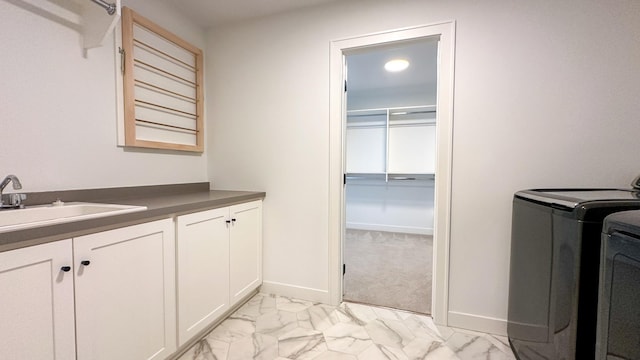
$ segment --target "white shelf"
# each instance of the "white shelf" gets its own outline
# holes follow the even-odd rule
[[[377,108],[357,109],[347,110],[347,115],[357,115],[362,114],[377,113],[386,114],[387,109],[390,113],[390,115],[397,115],[393,113],[408,112],[417,112],[436,111],[436,105],[418,105],[414,106],[399,107],[381,108]]]
[[[108,0],[116,5],[116,10],[113,15],[109,15],[105,9],[94,3],[90,0],[73,0],[82,4],[81,5],[82,30],[84,49],[99,47],[102,46],[104,42],[119,21],[121,14],[121,0]]]
[[[346,185],[358,187],[363,186],[386,187],[384,188],[397,187],[424,187],[433,188],[435,179],[435,174],[354,174],[348,173],[346,176]]]
[[[100,47],[119,21],[121,12],[121,0],[108,0],[108,2],[115,4],[116,10],[113,15],[109,15],[106,10],[99,5],[90,0],[77,0],[62,2],[58,1],[40,0],[20,0],[19,5],[25,9],[44,17],[74,29],[80,32],[83,38],[83,47],[86,49]]]
[[[370,180],[393,181],[400,181],[423,180],[435,180],[435,174],[431,173],[417,173],[409,174],[387,173],[347,173],[346,176],[347,181],[360,180]]]
[[[433,174],[435,170],[436,116],[436,105],[422,105],[405,107],[360,109],[347,111],[346,138],[347,143],[346,170],[348,174],[358,174],[371,173],[384,174],[386,181],[392,180],[393,174]]]

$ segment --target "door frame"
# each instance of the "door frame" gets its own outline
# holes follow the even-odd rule
[[[329,185],[329,250],[328,279],[330,304],[337,305],[342,301],[343,261],[343,241],[345,230],[344,192],[343,179],[345,168],[346,99],[344,90],[345,72],[345,55],[350,52],[364,48],[436,36],[440,37],[438,52],[437,123],[436,145],[437,149],[436,170],[433,257],[432,316],[437,324],[447,325],[449,276],[449,258],[451,207],[451,179],[453,135],[454,56],[455,52],[455,21],[443,22],[364,35],[332,41],[330,45],[330,100]]]

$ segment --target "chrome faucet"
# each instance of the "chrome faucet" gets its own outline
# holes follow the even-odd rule
[[[13,181],[13,188],[16,190],[22,189],[22,186],[18,178],[14,175],[9,175],[5,177],[5,178],[0,184],[0,195],[1,195],[4,189],[9,183]]]
[[[26,194],[7,194],[3,195],[2,193],[7,185],[11,182],[14,190],[19,190],[23,188],[18,178],[14,175],[8,175],[0,183],[0,208],[23,208],[24,206],[21,202],[26,199]]]

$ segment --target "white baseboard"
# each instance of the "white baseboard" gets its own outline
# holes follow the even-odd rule
[[[327,304],[330,304],[329,291],[325,290],[316,289],[270,281],[263,281],[260,292],[278,295],[303,300]]]
[[[414,234],[423,235],[433,235],[433,228],[414,227],[406,226],[400,226],[380,224],[359,223],[351,222],[346,222],[346,228],[349,229],[365,230],[374,231],[378,231],[393,232]]]
[[[506,336],[507,334],[507,320],[502,319],[487,317],[464,313],[449,311],[448,314],[448,326],[451,327],[483,332],[497,335]]]

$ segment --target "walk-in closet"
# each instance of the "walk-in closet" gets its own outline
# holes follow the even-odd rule
[[[424,39],[417,41],[369,48],[347,56],[347,100],[345,150],[346,165],[344,258],[345,268],[343,296],[346,300],[426,313],[431,313],[431,301],[434,207],[434,181],[435,177],[437,112],[436,103],[438,39]]]

